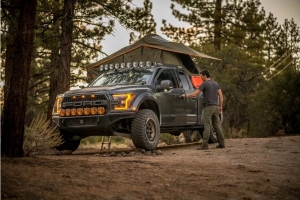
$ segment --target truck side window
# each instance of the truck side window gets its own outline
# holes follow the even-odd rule
[[[173,86],[174,88],[178,88],[179,86],[176,76],[175,71],[170,69],[162,71],[158,78],[157,79],[156,84],[158,84],[159,85],[162,80],[169,80],[173,82]]]
[[[183,87],[184,90],[190,90],[191,88],[191,87],[188,81],[186,76],[182,73],[180,71],[179,76],[180,77]]]

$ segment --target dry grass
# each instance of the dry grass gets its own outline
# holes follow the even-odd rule
[[[42,114],[38,114],[32,121],[29,127],[25,127],[24,139],[23,146],[23,151],[25,156],[27,156],[33,153],[36,154],[40,154],[47,150],[49,150],[61,144],[63,141],[58,129],[57,126],[50,126],[51,121],[45,119],[44,115]]]

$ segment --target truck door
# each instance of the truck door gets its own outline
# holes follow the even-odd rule
[[[185,113],[186,121],[187,125],[191,125],[197,123],[197,103],[198,97],[194,97],[192,98],[184,98],[184,102],[186,103],[186,109],[184,113]],[[194,89],[188,76],[183,72],[180,71],[178,72],[185,94],[188,94],[194,92]]]
[[[155,81],[156,85],[160,85],[161,81],[164,80],[169,80],[173,82],[173,87],[168,90],[157,90],[156,95],[161,111],[161,118],[162,120],[161,125],[164,126],[178,126],[185,125],[186,123],[185,112],[186,114],[186,104],[184,100],[179,97],[183,94],[183,89],[179,87],[179,83],[175,73],[174,69],[163,69],[157,76]]]

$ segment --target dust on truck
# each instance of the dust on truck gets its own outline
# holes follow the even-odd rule
[[[52,123],[57,125],[64,141],[60,146],[56,147],[59,150],[70,150],[74,151],[78,148],[81,139],[90,136],[121,136],[131,138],[136,148],[142,148],[146,150],[152,150],[157,147],[161,133],[168,133],[178,136],[181,132],[197,130],[201,133],[204,129],[201,118],[202,106],[201,97],[189,98],[180,98],[181,94],[192,93],[197,86],[195,81],[191,82],[195,77],[199,81],[195,75],[198,74],[198,70],[191,58],[191,56],[201,57],[218,60],[218,59],[198,52],[182,44],[168,41],[155,34],[150,34],[133,44],[128,46],[97,62],[87,66],[88,74],[89,78],[94,78],[86,88],[66,92],[57,96],[53,110]]]

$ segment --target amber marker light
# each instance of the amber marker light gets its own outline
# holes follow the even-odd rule
[[[71,114],[72,116],[76,116],[77,111],[76,108],[72,108],[71,110]]]
[[[136,111],[137,109],[137,108],[133,106],[132,109],[132,111]]]
[[[90,108],[84,108],[83,112],[85,116],[86,115],[90,115]]]
[[[96,107],[92,107],[91,109],[91,113],[92,115],[96,115],[97,113],[97,108]]]
[[[70,116],[71,112],[71,110],[70,109],[66,109],[66,116]]]
[[[93,94],[92,93],[91,98],[95,98],[95,95]]]
[[[76,99],[76,96],[72,96],[73,99]]]
[[[85,95],[80,96],[84,99],[85,97]]]
[[[65,111],[66,110],[62,109],[60,111],[60,116],[63,117],[65,116]]]
[[[83,109],[82,108],[78,108],[77,111],[77,115],[81,116],[82,114],[83,116]]]
[[[97,111],[98,109],[98,114],[100,114],[101,115],[105,113],[105,108],[103,107],[98,107]]]

